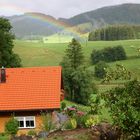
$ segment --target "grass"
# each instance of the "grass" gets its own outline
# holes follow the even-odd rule
[[[9,136],[0,136],[0,140],[9,140]]]
[[[18,54],[19,54],[22,60],[23,67],[27,67],[46,66],[58,66],[61,61],[65,53],[68,43],[51,43],[35,42],[31,42],[16,40],[15,42],[15,46],[14,51]],[[124,61],[120,61],[108,64],[112,67],[114,67],[116,63],[122,64],[128,69],[134,73],[134,77],[138,77],[136,78],[140,79],[140,52],[138,52],[138,48],[140,48],[140,40],[125,40],[123,41],[102,41],[88,42],[83,43],[82,42],[83,50],[85,57],[86,64],[90,66],[90,68],[93,72],[94,68],[95,67],[90,64],[90,55],[93,49],[102,49],[105,47],[120,45],[124,46],[124,48],[128,57],[128,59]]]
[[[46,43],[67,43],[71,41],[73,37],[69,35],[57,34],[56,34],[46,37],[43,38],[43,42]]]

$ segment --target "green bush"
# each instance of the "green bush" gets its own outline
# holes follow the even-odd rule
[[[95,69],[94,73],[95,77],[100,78],[104,78],[106,75],[106,70],[108,67],[108,66],[105,62],[101,61],[99,62],[95,65]]]
[[[87,127],[90,127],[95,125],[99,123],[99,120],[97,116],[89,116],[85,123],[86,128]]]
[[[78,128],[77,127],[77,123],[76,119],[72,118],[68,120],[67,120],[64,126],[64,129],[68,129],[69,130]]]
[[[5,125],[5,130],[8,134],[13,135],[17,134],[18,130],[18,121],[16,119],[15,120],[13,116]]]
[[[84,116],[79,116],[81,117],[77,116],[75,117],[77,122],[77,126],[81,128],[85,128],[86,127],[85,123],[87,119],[88,116],[86,115],[82,115]]]
[[[0,136],[5,136],[6,135],[3,131],[1,134],[0,132]]]
[[[36,136],[37,135],[35,130],[30,130],[29,132],[28,130],[28,135],[31,136]]]
[[[63,111],[66,107],[66,103],[65,102],[61,102],[61,111]]]
[[[53,122],[51,114],[47,113],[41,113],[43,126],[42,125],[42,129],[48,132],[50,132],[50,131],[55,129],[55,124]]]
[[[95,64],[99,62],[100,61],[104,61],[104,56],[102,50],[96,50],[94,48],[91,54],[91,58],[92,64]]]
[[[96,50],[94,49],[91,54],[91,60],[93,64],[96,64],[100,61],[111,62],[121,60],[125,60],[127,58],[124,48],[120,45],[113,47],[108,47],[101,50]]]
[[[106,102],[106,105],[109,109],[110,107],[110,112],[115,125],[120,127],[120,128],[125,135],[128,136],[132,136],[133,138],[139,136],[140,136],[140,82],[136,80],[132,80],[134,81],[131,81],[124,86],[118,87],[109,91],[105,94],[103,95]]]

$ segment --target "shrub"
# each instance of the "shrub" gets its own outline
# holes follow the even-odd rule
[[[87,121],[86,119],[85,126],[87,127],[91,127],[99,123],[99,120],[97,116],[88,116]]]
[[[111,62],[121,60],[125,60],[127,58],[126,55],[124,48],[120,45],[118,46],[112,47],[108,47],[101,50],[93,50],[91,54],[91,60],[93,64],[95,64],[99,62],[100,61]]]
[[[118,87],[109,91],[109,92],[103,95],[106,102],[107,107],[111,108],[110,109],[110,111],[114,124],[120,127],[123,133],[127,136],[131,136],[133,137],[140,136],[140,99],[140,82],[136,80],[134,80],[124,85],[126,86],[122,87]]]
[[[94,74],[97,78],[104,78],[106,75],[106,68],[108,68],[108,66],[105,62],[101,61],[99,62],[95,65],[95,69]]]
[[[41,114],[42,118],[43,128],[42,126],[43,130],[44,130],[48,132],[50,132],[50,131],[55,129],[55,124],[53,122],[51,114],[47,113],[43,113]]]
[[[120,45],[118,46],[112,47],[108,47],[104,49],[103,50],[104,61],[109,62],[111,62],[121,60],[125,60],[126,58],[126,54],[124,48]]]
[[[77,122],[77,127],[81,128],[85,128],[85,126],[86,128],[85,123],[87,119],[87,115],[83,115],[79,117],[80,116],[77,116],[75,117]]]
[[[36,136],[36,131],[34,130],[30,130],[29,132],[28,130],[28,135],[31,136]]]
[[[13,116],[5,125],[5,130],[8,134],[13,135],[17,134],[18,130],[18,121],[16,119],[15,120]]]
[[[104,61],[104,56],[102,50],[96,50],[94,48],[91,54],[91,60],[92,64],[96,64],[97,63],[100,61]]]
[[[65,110],[65,112],[68,116],[72,118],[76,115],[77,109],[77,107],[73,106],[69,107]]]
[[[1,134],[0,132],[0,136],[5,136],[6,135],[3,131]]]
[[[66,103],[64,102],[62,102],[61,105],[61,111],[63,111],[66,107]]]
[[[71,130],[72,129],[76,129],[77,127],[77,123],[76,119],[72,118],[70,119],[65,123],[64,128],[65,129]]]

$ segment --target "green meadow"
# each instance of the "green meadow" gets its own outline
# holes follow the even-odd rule
[[[58,66],[61,61],[64,55],[66,49],[68,45],[68,43],[43,43],[42,41],[38,42],[31,42],[27,41],[15,40],[15,45],[14,49],[15,53],[19,54],[22,60],[22,63],[23,67],[27,67],[46,66]],[[134,77],[136,77],[140,79],[140,51],[138,51],[140,48],[140,40],[127,40],[121,41],[123,40],[119,41],[101,41],[87,42],[83,42],[81,43],[85,57],[85,62],[91,71],[94,71],[94,67],[95,66],[91,65],[90,59],[90,55],[93,49],[102,49],[106,47],[112,47],[118,45],[122,45],[124,48],[128,57],[128,59],[127,60],[114,62],[108,64],[112,67],[114,67],[116,63],[124,65],[126,68],[132,72]]]

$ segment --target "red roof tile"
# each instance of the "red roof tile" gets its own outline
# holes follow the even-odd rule
[[[57,66],[59,67],[46,67],[26,68],[7,68],[6,71],[6,83],[0,83],[0,111],[7,111],[26,110],[36,110],[41,109],[39,110],[48,109],[55,109],[60,108],[60,100],[61,80],[61,67]]]

